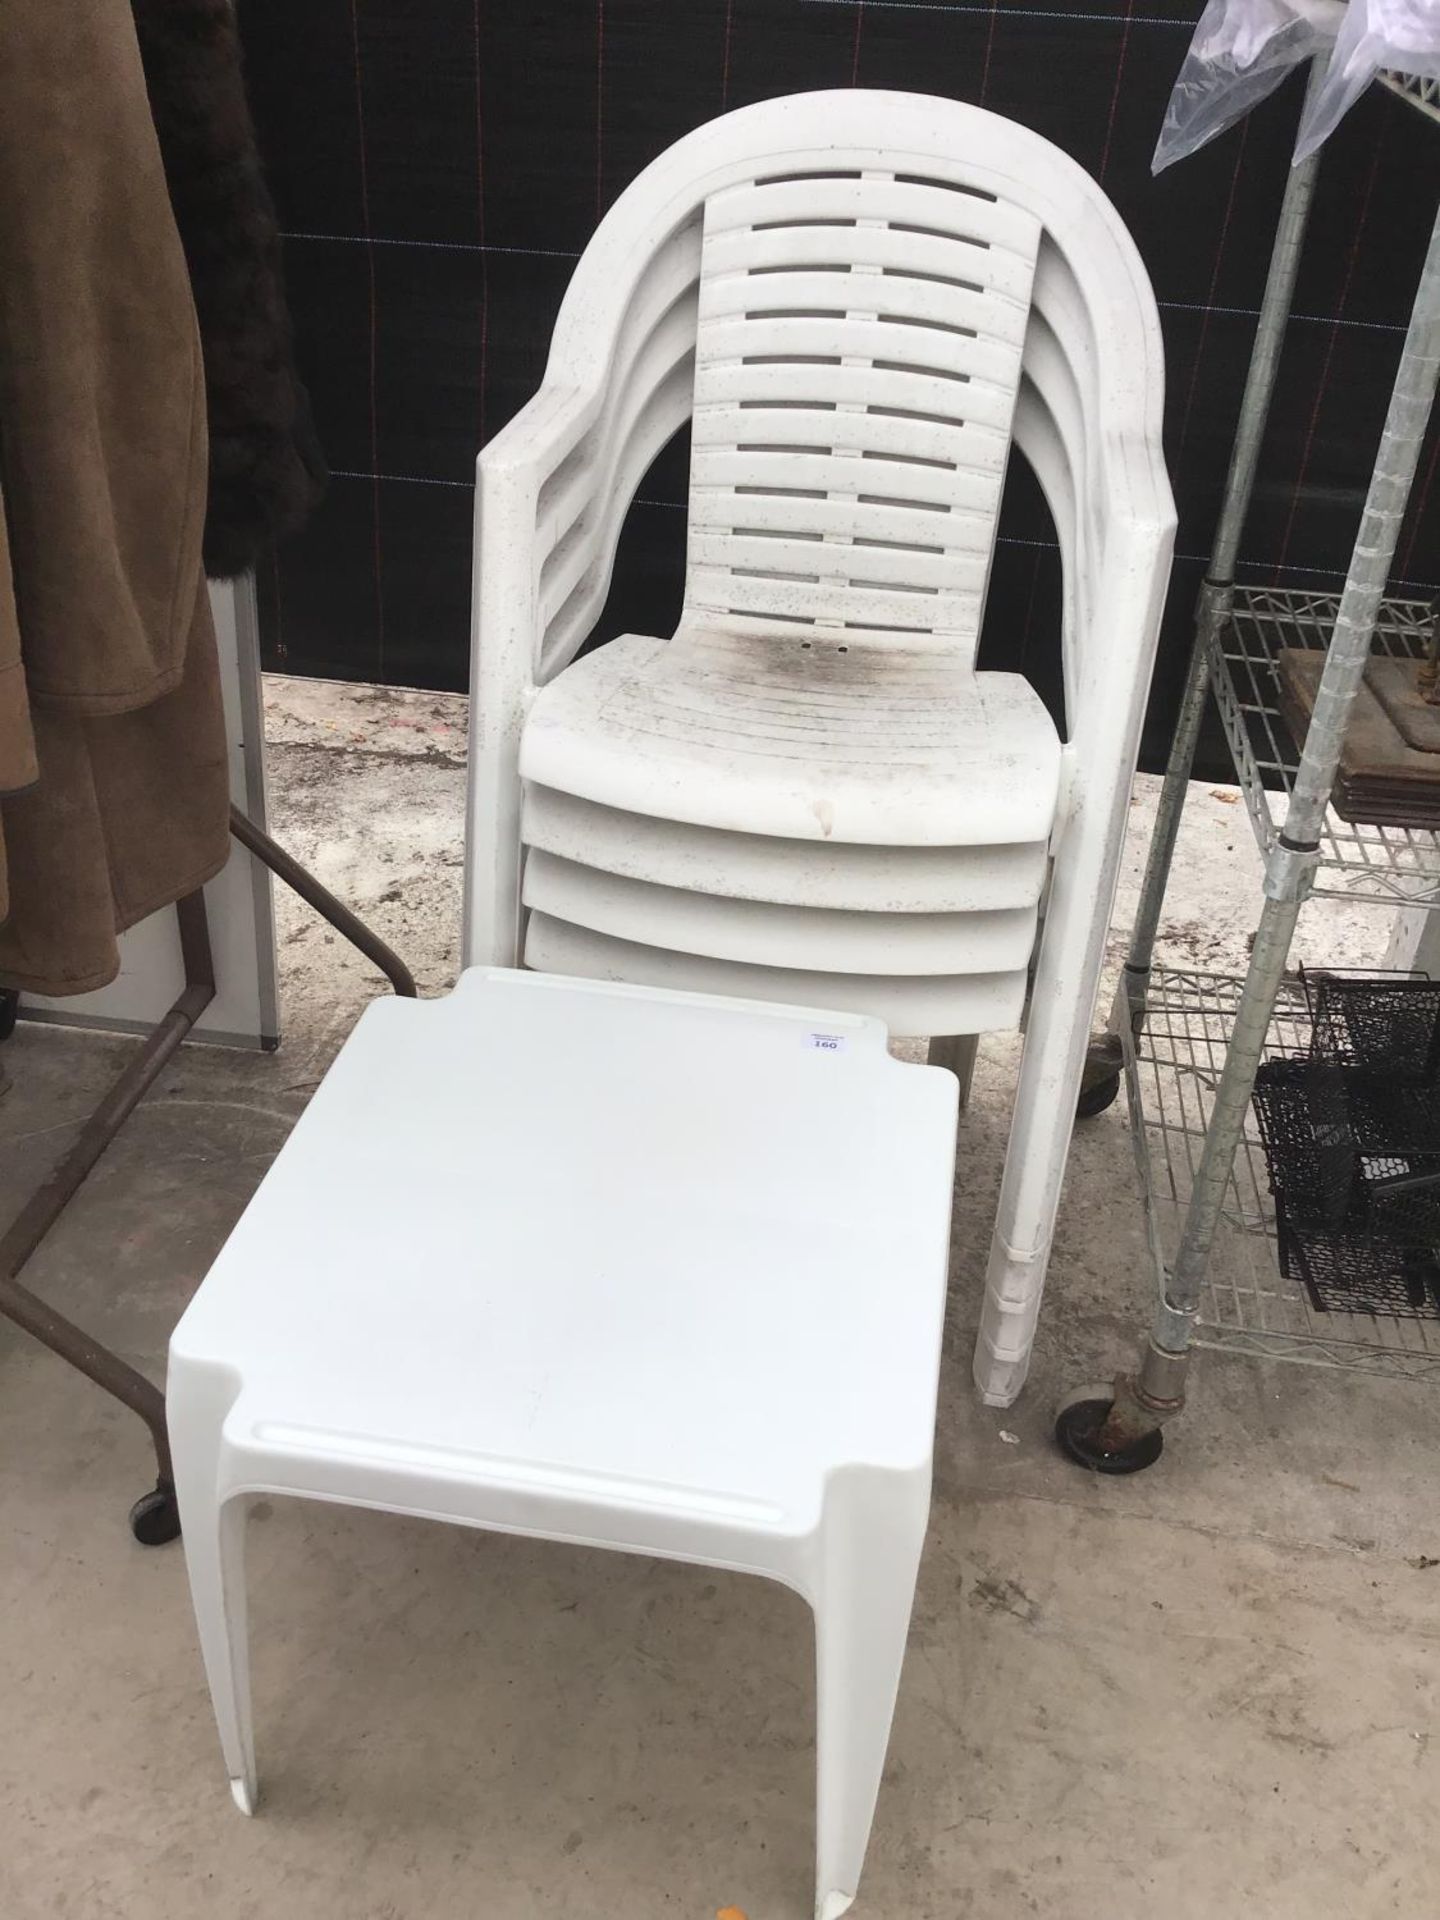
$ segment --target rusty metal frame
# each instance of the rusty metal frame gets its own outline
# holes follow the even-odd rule
[[[175,903],[185,982],[180,994],[85,1121],[73,1143],[0,1236],[0,1316],[11,1321],[136,1414],[145,1423],[154,1446],[157,1470],[156,1491],[138,1503],[130,1518],[138,1539],[157,1543],[178,1533],[163,1390],[24,1285],[18,1277],[64,1214],[65,1209],[213,999],[216,987],[207,914],[203,894],[197,890]],[[230,825],[232,836],[357,948],[385,975],[398,997],[417,997],[414,977],[390,947],[274,841],[232,805]]]
[[[230,830],[233,837],[373,963],[386,976],[398,997],[416,997],[417,989],[412,974],[391,948],[308,871],[232,803],[230,814]]]

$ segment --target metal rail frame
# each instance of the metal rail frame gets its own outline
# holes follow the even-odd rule
[[[197,890],[176,902],[185,983],[178,997],[82,1125],[74,1141],[0,1237],[0,1316],[9,1319],[138,1415],[150,1433],[156,1457],[157,1486],[131,1509],[131,1528],[145,1545],[175,1538],[178,1528],[163,1390],[24,1285],[18,1276],[63,1216],[65,1209],[214,997],[215,980],[204,895]],[[416,984],[407,967],[383,940],[237,808],[231,806],[231,835],[359,950],[385,975],[397,996],[416,997]]]

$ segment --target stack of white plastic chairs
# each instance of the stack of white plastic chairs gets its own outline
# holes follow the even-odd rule
[[[561,312],[543,390],[480,457],[466,959],[877,1014],[899,1035],[962,1036],[1019,1025],[1034,980],[1007,1172],[989,1271],[976,1377],[989,1400],[1010,1401],[1023,1383],[1093,1005],[1168,563],[1174,517],[1158,445],[1163,363],[1152,292],[1128,235],[1099,188],[1058,150],[1025,129],[952,101],[853,91],[774,100],[710,123],[661,156],[616,203],[582,257]],[[1024,678],[974,667],[1010,444],[1027,456],[1049,500],[1064,561],[1066,740]],[[577,660],[604,598],[624,512],[657,450],[693,415],[685,609],[673,637],[626,635]]]

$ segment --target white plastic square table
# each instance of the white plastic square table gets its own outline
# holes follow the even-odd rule
[[[953,1075],[892,1060],[882,1025],[869,1019],[501,970],[475,969],[442,1001],[377,1000],[363,1015],[172,1337],[168,1399],[182,1527],[202,1646],[234,1796],[247,1813],[255,1802],[242,1560],[247,1496],[293,1494],[750,1571],[796,1587],[815,1608],[818,1664],[818,1913],[832,1920],[854,1897],[885,1752],[926,1521],[946,1274],[957,1096]]]

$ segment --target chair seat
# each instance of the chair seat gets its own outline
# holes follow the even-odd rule
[[[1011,845],[1047,842],[1055,819],[1061,745],[1045,707],[1021,675],[972,671],[937,642],[915,643],[914,650],[846,640],[843,628],[831,640],[736,635],[684,624],[671,642],[627,634],[576,662],[536,695],[522,737],[520,770],[525,781],[627,812],[718,829],[802,840],[914,847]]]
[[[663,1513],[752,1529],[802,1532],[815,1525],[829,1472],[847,1461],[914,1470],[931,1448],[954,1139],[954,1079],[893,1061],[879,1023],[829,1014],[818,1046],[813,1014],[477,968],[445,1000],[374,1002],[344,1047],[174,1333],[171,1369],[219,1369],[234,1396],[223,1429],[240,1483],[349,1497],[357,1478],[382,1490],[368,1503],[434,1511],[461,1482],[497,1488],[486,1523],[544,1530],[546,1509],[580,1507],[593,1516],[586,1536],[643,1546]]]
[[[533,910],[527,920],[524,957],[527,966],[550,973],[596,980],[633,982],[648,987],[837,1010],[879,1020],[896,1036],[965,1035],[1018,1028],[1024,1008],[1028,976],[1025,968],[991,973],[916,975],[846,973],[750,964],[621,939]]]
[[[621,877],[736,899],[843,911],[905,914],[986,912],[1034,906],[1040,899],[1048,864],[1044,842],[965,847],[886,847],[729,832],[625,812],[532,784],[523,795],[522,839],[525,846]]]
[[[529,908],[609,936],[747,964],[827,972],[914,975],[994,973],[1025,970],[1035,941],[1037,907],[975,913],[912,913],[858,912],[742,900],[617,876],[532,849],[524,866],[523,901]]]

